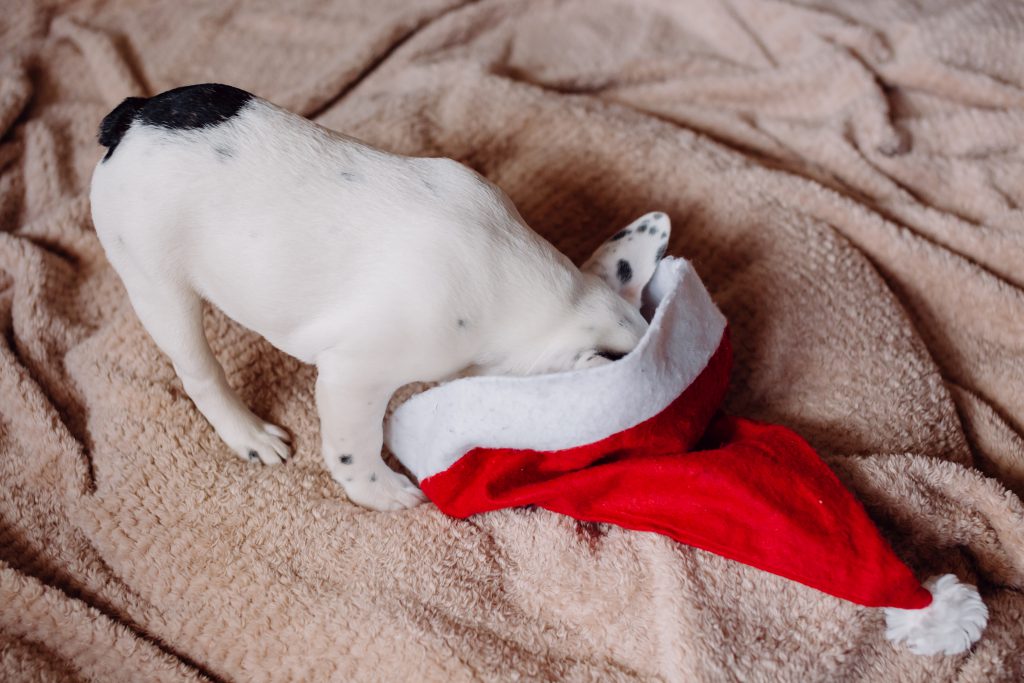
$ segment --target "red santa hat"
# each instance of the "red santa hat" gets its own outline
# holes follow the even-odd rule
[[[584,266],[618,287],[631,286],[624,294],[649,313],[650,327],[636,349],[618,361],[592,368],[536,377],[485,377],[457,380],[418,394],[397,408],[386,429],[389,447],[419,481],[424,492],[443,512],[459,518],[506,507],[534,505],[578,519],[656,533],[787,578],[860,605],[885,608],[888,638],[920,654],[959,654],[980,638],[988,612],[976,589],[949,574],[921,583],[891,549],[859,503],[805,441],[790,429],[721,414],[719,408],[727,387],[731,353],[726,322],[688,261],[673,258],[640,260],[646,250],[667,238],[668,220],[663,214],[649,214],[616,235]],[[641,282],[622,283],[611,266],[626,257],[632,261],[630,270]]]

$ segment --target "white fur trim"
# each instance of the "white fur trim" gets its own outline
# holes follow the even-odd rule
[[[633,351],[619,361],[593,368],[533,377],[481,377],[456,380],[421,393],[398,407],[387,426],[387,443],[394,454],[419,480],[444,471],[473,447],[560,450],[597,441],[634,426],[661,412],[700,374],[720,344],[727,323],[689,263],[682,259],[663,258],[644,294],[645,305],[657,305],[648,331]]]
[[[947,574],[940,577],[932,577],[923,586],[932,593],[933,602],[925,608],[913,610],[886,608],[886,638],[895,643],[906,643],[911,651],[920,655],[932,655],[941,653],[951,655],[963,652],[980,639],[988,618],[988,611],[976,588],[972,585],[960,583],[955,575]]]

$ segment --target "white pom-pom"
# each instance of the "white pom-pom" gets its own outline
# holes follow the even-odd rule
[[[942,653],[949,655],[957,654],[965,651],[980,638],[988,619],[988,611],[975,586],[960,583],[954,575],[949,574],[939,577],[933,577],[923,584],[932,593],[933,601],[927,607],[910,610],[886,607],[886,638],[895,643],[906,643],[911,651],[920,655],[932,655]]]

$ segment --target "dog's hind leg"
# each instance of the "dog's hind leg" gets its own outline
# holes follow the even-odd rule
[[[131,302],[141,322],[159,347],[170,359],[188,395],[225,443],[243,459],[264,464],[279,464],[289,457],[288,435],[280,428],[264,421],[252,413],[228,384],[222,367],[211,351],[202,326],[202,302],[198,295],[184,285],[169,282],[157,283],[123,265],[118,269],[127,288]]]

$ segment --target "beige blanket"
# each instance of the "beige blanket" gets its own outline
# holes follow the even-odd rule
[[[0,680],[190,680],[503,680],[1018,681],[1024,679],[1024,7],[1016,2],[689,0],[238,2],[8,2],[0,11],[0,657]],[[921,658],[883,640],[883,615],[657,536],[583,524],[537,509],[508,510],[456,522],[429,505],[401,513],[372,513],[351,506],[320,464],[312,371],[211,310],[207,330],[232,382],[256,411],[293,431],[296,461],[273,469],[244,464],[219,442],[135,317],[90,225],[87,182],[101,151],[93,139],[99,119],[122,98],[204,80],[235,84],[340,130],[401,153],[454,156],[505,188],[533,227],[578,261],[619,225],[648,210],[666,210],[676,222],[669,252],[691,258],[731,322],[737,357],[728,407],[735,413],[788,424],[807,437],[864,502],[900,555],[922,576],[950,571],[978,585],[991,610],[990,628],[969,656]]]

